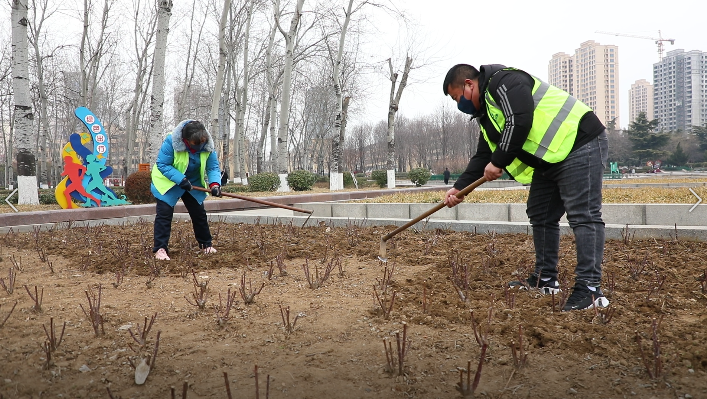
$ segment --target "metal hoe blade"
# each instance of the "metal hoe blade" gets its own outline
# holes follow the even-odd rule
[[[383,236],[381,239],[380,246],[380,250],[378,258],[381,262],[386,262],[387,264],[387,254],[386,241]]]

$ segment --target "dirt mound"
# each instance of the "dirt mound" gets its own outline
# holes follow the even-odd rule
[[[155,262],[152,253],[152,223],[87,227],[4,235],[2,242],[0,275],[7,286],[10,268],[17,272],[14,293],[0,293],[0,323],[18,300],[17,306],[1,329],[0,394],[9,399],[47,395],[77,398],[108,397],[107,386],[115,397],[168,397],[171,386],[180,391],[187,380],[190,398],[226,398],[225,371],[234,397],[253,396],[256,384],[254,368],[258,364],[258,382],[263,398],[268,374],[270,397],[325,398],[458,397],[459,368],[471,367],[472,381],[482,352],[477,339],[488,342],[477,392],[489,397],[686,398],[707,397],[707,319],[706,244],[702,242],[628,239],[606,242],[603,289],[612,304],[606,311],[558,312],[558,297],[506,290],[508,280],[525,278],[533,267],[534,255],[531,236],[407,230],[388,242],[388,264],[377,261],[380,237],[394,227],[370,227],[354,222],[343,228],[211,223],[217,254],[203,255],[196,249],[190,222],[174,223],[169,262]],[[562,238],[560,268],[563,287],[571,287],[575,255],[572,237]],[[144,385],[135,385],[133,364],[153,353],[157,331],[161,333],[155,364]],[[100,283],[104,334],[96,335],[89,317],[89,297],[96,299]],[[47,361],[46,330],[52,317],[58,334],[66,321],[63,340]],[[146,318],[157,316],[143,344],[138,339]],[[23,288],[44,293],[41,312]],[[400,376],[397,344],[405,335],[405,353]],[[195,305],[201,284],[206,286],[204,310]],[[223,317],[229,293],[236,298],[228,316]]]

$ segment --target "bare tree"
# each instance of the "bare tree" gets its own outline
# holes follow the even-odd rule
[[[168,33],[169,33],[169,22],[171,15],[171,11],[173,4],[171,0],[158,0],[157,29],[154,55],[153,60],[152,94],[151,98],[150,109],[151,113],[147,155],[147,160],[155,160],[160,146],[162,136],[164,131],[163,118],[164,92],[165,80],[165,63]]]
[[[222,94],[225,72],[226,59],[228,55],[228,49],[226,45],[225,34],[226,25],[231,4],[231,0],[224,0],[219,26],[218,36],[219,44],[219,53],[218,66],[211,106],[211,128],[212,137],[219,137],[218,144],[217,142],[219,158],[223,159],[224,152],[223,143],[228,140],[228,131],[218,133],[219,121],[218,117]]]
[[[268,36],[268,42],[265,54],[265,66],[264,64],[266,87],[267,85],[267,95],[266,104],[262,112],[262,120],[260,136],[258,141],[257,158],[256,172],[259,173],[263,172],[263,166],[265,147],[265,141],[271,120],[274,127],[274,118],[276,107],[276,101],[275,97],[276,87],[275,80],[273,76],[273,71],[274,67],[273,60],[274,37],[277,30],[277,25],[273,24]]]
[[[129,171],[133,171],[133,161],[136,159],[140,161],[144,160],[144,146],[139,146],[147,139],[143,132],[142,137],[138,137],[138,131],[144,132],[149,129],[140,129],[143,125],[143,115],[148,114],[144,111],[147,101],[148,89],[151,82],[152,70],[154,66],[150,58],[151,51],[157,31],[156,27],[157,21],[156,9],[148,9],[152,12],[146,13],[142,6],[142,0],[137,0],[134,4],[133,14],[134,34],[133,48],[135,57],[134,62],[135,79],[133,89],[133,95],[125,112],[126,126],[126,143],[125,159]],[[136,157],[134,153],[136,145],[139,152]]]
[[[238,160],[239,163],[238,168],[240,181],[244,184],[247,184],[246,173],[247,171],[245,162],[247,153],[245,146],[245,120],[246,106],[248,99],[248,85],[250,76],[249,67],[249,51],[250,31],[253,14],[253,9],[255,0],[250,0],[247,7],[246,26],[244,36],[243,61],[243,76],[241,92],[238,101],[239,105],[236,124],[236,143],[239,155]]]
[[[28,16],[27,0],[13,0],[12,7],[12,63],[14,104],[14,146],[16,154],[18,186],[19,191],[18,204],[39,204],[37,185],[36,166],[36,157],[33,151],[36,138],[33,126],[33,120],[34,116],[31,104],[28,59],[28,38],[27,34]]]
[[[412,66],[412,57],[406,55],[406,60],[402,76],[396,92],[396,85],[399,73],[394,71],[391,58],[387,59],[389,67],[391,86],[388,110],[388,134],[387,138],[388,148],[387,166],[388,172],[388,188],[395,188],[395,116],[398,111],[400,101],[403,91],[406,87],[409,73]]]
[[[42,0],[38,1],[32,0],[32,21],[29,28],[30,35],[29,40],[34,52],[37,83],[37,89],[39,97],[39,117],[40,121],[37,151],[39,158],[38,168],[39,182],[47,182],[47,144],[49,132],[48,107],[48,97],[44,75],[44,59],[54,55],[41,56],[40,41],[44,34],[43,30],[44,22],[53,14],[54,10],[48,10],[48,0]]]
[[[285,57],[284,74],[282,88],[280,114],[277,143],[278,147],[278,171],[281,176],[281,181],[286,182],[282,175],[288,173],[289,166],[287,154],[288,149],[287,145],[288,139],[288,125],[290,109],[290,101],[292,78],[292,73],[294,58],[294,49],[296,41],[298,27],[301,19],[304,0],[297,0],[296,6],[290,24],[289,31],[285,32],[280,23],[280,12],[279,7],[280,1],[276,0],[275,5],[275,21],[280,31],[284,37],[286,47],[285,52]],[[282,190],[283,184],[280,185]]]
[[[92,0],[84,0],[83,19],[83,28],[81,42],[79,52],[79,57],[81,74],[80,85],[80,104],[85,106],[90,109],[95,109],[97,99],[95,93],[98,86],[99,79],[107,59],[106,54],[108,54],[113,44],[116,39],[110,37],[108,30],[108,23],[112,4],[114,0],[104,0],[98,32],[95,43],[91,41],[91,33],[90,28],[96,25],[91,23],[90,17],[93,6]]]
[[[333,72],[332,76],[334,93],[336,97],[336,115],[334,121],[334,138],[332,144],[332,166],[330,170],[330,190],[336,190],[343,189],[343,178],[341,174],[343,171],[340,160],[342,155],[343,143],[345,139],[345,131],[346,123],[345,118],[349,102],[351,97],[344,98],[342,90],[341,66],[346,36],[351,17],[354,11],[353,6],[354,0],[349,0],[347,9],[345,11],[344,23],[341,26],[339,38],[338,49],[336,55],[329,49],[330,57],[332,60]],[[356,7],[358,11],[365,2]]]
[[[12,145],[13,139],[11,97],[12,97],[12,79],[8,79],[12,74],[11,49],[3,45],[0,49],[0,128],[2,131],[2,155],[4,170],[2,185],[7,185],[12,178]],[[1,40],[7,41],[4,36]]]
[[[185,54],[183,58],[184,62],[184,74],[180,83],[176,100],[174,120],[180,121],[185,119],[190,115],[191,111],[189,101],[193,94],[192,90],[196,67],[202,41],[203,29],[207,25],[197,18],[196,7],[198,0],[193,0],[189,21],[189,28]],[[207,7],[204,13],[204,20],[208,10],[208,2]],[[194,27],[195,23],[199,28],[195,31]]]

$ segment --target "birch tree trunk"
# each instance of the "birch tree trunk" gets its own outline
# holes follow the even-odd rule
[[[224,153],[223,143],[228,139],[228,132],[218,132],[218,124],[220,100],[221,99],[225,72],[225,64],[228,51],[225,39],[225,33],[226,25],[231,4],[231,0],[224,0],[224,4],[219,25],[219,57],[217,73],[212,100],[211,113],[211,124],[210,128],[212,137],[219,137],[218,148],[218,155],[219,159],[223,159]]]
[[[239,163],[238,171],[242,184],[247,185],[246,171],[246,160],[247,152],[245,146],[245,115],[248,98],[249,66],[249,47],[250,31],[255,0],[250,0],[248,7],[246,19],[246,26],[244,34],[243,49],[243,77],[241,95],[239,101],[240,105],[237,116],[237,121],[236,125],[237,132],[236,136],[238,139],[237,143],[240,156],[238,159]]]
[[[345,135],[344,137],[343,108],[343,100],[341,70],[341,65],[343,54],[346,35],[352,12],[353,0],[349,0],[348,6],[345,12],[345,19],[341,29],[337,54],[333,64],[333,86],[336,99],[336,104],[337,108],[334,123],[334,136],[332,144],[332,163],[330,171],[330,190],[340,190],[344,188],[342,175],[343,169],[341,164],[342,152]]]
[[[289,31],[285,32],[280,25],[279,20],[279,1],[276,2],[275,18],[278,28],[283,35],[286,43],[284,72],[281,99],[281,104],[277,142],[278,148],[278,164],[277,168],[281,181],[280,191],[290,191],[286,181],[286,176],[289,170],[288,143],[289,126],[290,104],[290,99],[292,87],[292,72],[294,60],[294,49],[298,27],[301,17],[304,0],[297,0],[296,8],[291,20]]]
[[[270,160],[269,171],[276,173],[277,171],[278,154],[277,153],[278,149],[277,142],[277,126],[275,122],[278,116],[277,113],[277,106],[274,100],[271,106],[270,125]]]
[[[236,81],[236,86],[234,90],[236,99],[236,102],[234,108],[234,114],[235,130],[231,145],[231,151],[229,161],[230,168],[234,183],[240,184],[242,183],[240,169],[241,164],[240,159],[241,154],[239,144],[240,135],[238,115],[240,115],[240,110],[243,105],[240,101],[241,95],[241,89]]]
[[[30,97],[30,84],[29,80],[27,27],[29,22],[27,18],[28,13],[27,0],[13,0],[12,5],[12,63],[14,102],[14,145],[16,157],[19,195],[17,204],[30,204],[35,205],[39,204],[37,185],[36,166],[36,157],[32,150],[36,141],[33,126],[33,114]]]
[[[165,76],[165,63],[168,33],[169,33],[169,22],[171,15],[171,10],[173,5],[172,0],[159,0],[157,20],[157,29],[155,47],[152,85],[150,129],[148,140],[147,159],[152,161],[156,160],[161,143],[164,130],[163,115]]]
[[[408,56],[406,61],[401,80],[396,93],[396,84],[398,77],[398,73],[394,71],[391,59],[388,59],[390,74],[391,88],[390,92],[387,127],[387,141],[388,145],[387,166],[388,188],[395,188],[395,168],[396,164],[395,155],[395,117],[399,108],[399,104],[402,93],[407,84],[407,80],[412,63],[412,58]]]
[[[277,25],[274,25],[270,32],[265,57],[265,68],[267,91],[267,97],[266,104],[263,111],[263,120],[257,150],[256,173],[263,173],[263,166],[265,147],[265,142],[267,135],[269,125],[271,121],[271,109],[274,109],[275,105],[275,86],[273,81],[272,64],[272,54],[275,34],[277,29]]]

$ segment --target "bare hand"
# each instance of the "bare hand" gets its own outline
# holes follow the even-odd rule
[[[497,179],[501,177],[503,173],[503,169],[499,168],[495,166],[491,163],[487,163],[489,164],[485,167],[484,173],[484,177],[488,180],[486,181],[492,181]]]
[[[456,197],[456,194],[461,190],[459,190],[455,188],[452,188],[446,192],[444,202],[447,206],[448,207],[453,207],[457,205],[462,202],[463,202],[464,198],[464,197],[460,198]]]

